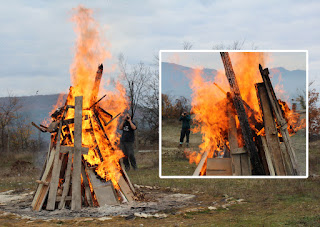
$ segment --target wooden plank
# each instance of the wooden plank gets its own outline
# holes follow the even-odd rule
[[[61,121],[60,122],[60,123],[57,136],[56,151],[54,159],[52,174],[52,178],[50,182],[49,188],[49,192],[47,205],[46,209],[49,210],[53,210],[55,209],[55,205],[57,190],[59,182],[60,169],[61,165],[59,168],[60,147],[61,146],[60,142],[60,139],[62,127],[62,122],[66,116],[67,110],[64,111]]]
[[[247,152],[244,147],[239,148],[241,147],[238,148],[234,150],[233,150],[231,154],[238,155],[243,154],[247,154]]]
[[[72,159],[72,152],[69,152],[68,157],[68,161],[65,176],[65,180],[62,194],[61,199],[58,206],[59,209],[63,209],[65,206],[65,199],[67,196],[69,192],[70,186],[71,177]]]
[[[72,200],[72,196],[67,196],[63,199],[66,201],[71,201]],[[57,196],[56,200],[57,202],[61,202],[62,198],[62,196]]]
[[[85,171],[85,167],[83,163],[81,167],[81,171],[84,187],[85,187],[85,191],[86,199],[89,205],[89,206],[93,207],[93,201],[91,192],[89,183],[87,175]]]
[[[272,160],[272,156],[268,146],[267,140],[265,136],[261,136],[262,145],[263,147],[266,159],[269,171],[271,176],[275,176],[276,174],[273,164]]]
[[[227,96],[228,100],[227,107],[229,123],[228,135],[228,139],[229,143],[232,162],[233,171],[233,175],[237,175],[237,176],[241,175],[241,163],[240,156],[238,155],[233,155],[237,153],[235,151],[239,148],[237,138],[237,131],[235,118],[235,114],[232,102]]]
[[[48,194],[50,184],[48,185],[41,184],[40,186],[39,184],[39,192],[38,196],[33,199],[37,198],[36,199],[33,208],[36,211],[41,211],[44,203]],[[52,177],[52,175],[53,163],[56,151],[55,148],[53,148],[47,164],[46,169],[41,179],[41,181],[48,182],[50,182]]]
[[[209,176],[213,175],[216,176],[231,176],[232,174],[232,162],[231,158],[208,158],[207,161],[207,166],[206,175]]]
[[[61,145],[60,149],[60,153],[67,153],[74,150],[74,147],[72,146],[65,146]],[[81,154],[87,154],[89,152],[89,148],[85,147],[81,147]]]
[[[95,176],[94,170],[87,168],[85,170],[88,176],[94,192],[98,203],[100,206],[109,205],[115,205],[119,204],[119,200],[118,199],[111,181],[105,182],[107,181],[102,181]]]
[[[131,189],[128,184],[125,180],[122,175],[121,175],[118,181],[118,184],[121,190],[126,198],[129,202],[134,201],[134,195]]]
[[[43,181],[48,182],[50,181],[47,181],[48,176],[52,169],[52,166],[55,155],[56,152],[54,148],[53,148],[50,153],[48,161],[46,163],[45,169],[40,180]],[[38,204],[40,200],[39,199],[40,195],[44,189],[42,184],[39,184],[38,186],[35,194],[31,205],[34,210],[35,210],[36,203],[37,204]]]
[[[135,193],[135,189],[131,182],[129,177],[128,176],[124,167],[124,165],[122,161],[120,161],[120,163],[124,177],[133,193]]]
[[[266,137],[266,143],[268,147],[268,152],[270,152],[270,157],[272,161],[275,172],[276,176],[277,175],[283,176],[286,175],[285,167],[283,161],[281,153],[280,142],[278,135],[278,133],[270,104],[266,89],[264,83],[257,83],[256,85],[258,98],[260,102],[260,107],[262,111]]]
[[[273,89],[271,81],[269,77],[269,72],[268,68],[262,69],[262,67],[259,63],[259,69],[264,82],[265,86],[271,105],[276,117],[277,121],[277,123],[280,125],[280,129],[284,143],[286,147],[286,151],[290,159],[290,165],[293,175],[299,175],[300,171],[298,167],[297,161],[294,150],[292,146],[289,134],[287,128],[287,123],[285,119],[283,118],[281,109],[279,105],[278,100]]]
[[[241,160],[242,175],[244,176],[248,176],[252,175],[251,164],[250,158],[248,154],[240,154]]]
[[[206,161],[208,154],[208,153],[206,150],[203,154],[201,159],[200,162],[199,162],[197,167],[193,174],[193,176],[199,176],[202,169]]]
[[[253,139],[252,131],[249,124],[248,117],[245,110],[243,101],[241,95],[237,80],[236,79],[228,52],[220,52],[221,57],[224,65],[225,71],[226,76],[228,80],[230,86],[231,94],[236,112],[239,120],[246,148],[249,153],[251,163],[253,167],[252,171],[254,175],[265,175],[264,170]]]
[[[72,198],[71,209],[77,211],[81,210],[81,202],[82,204],[81,197],[81,166],[82,162],[81,158],[82,156],[81,152],[82,144],[82,114],[83,98],[82,96],[79,96],[75,97],[74,130],[74,153],[73,162],[72,183]]]
[[[103,65],[101,65],[103,64],[99,65],[98,70],[97,70],[95,79],[93,88],[91,96],[91,105],[93,105],[96,101],[99,90],[100,83],[103,71]]]
[[[227,105],[228,111],[229,126],[228,137],[230,148],[231,157],[232,159],[233,175],[239,176],[240,175],[244,175],[246,176],[251,175],[251,171],[250,160],[248,153],[245,149],[244,147],[239,148],[238,145],[237,135],[237,131],[235,117],[235,112],[230,95],[230,93],[227,93],[228,103]]]

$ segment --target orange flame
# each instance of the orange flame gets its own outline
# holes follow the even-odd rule
[[[228,100],[225,92],[230,92],[230,86],[226,76],[224,70],[219,70],[216,76],[206,80],[202,68],[197,68],[190,73],[191,81],[190,85],[193,91],[192,98],[192,111],[194,114],[194,121],[198,123],[193,132],[201,132],[202,136],[202,142],[199,146],[200,152],[191,151],[185,152],[187,157],[189,158],[189,162],[198,164],[204,151],[208,151],[208,158],[216,157],[224,153],[223,151],[228,150],[229,145],[228,140],[228,132],[229,126],[227,110]],[[251,52],[235,52],[230,54],[233,67],[241,94],[242,98],[247,105],[245,106],[250,126],[258,135],[264,134],[263,122],[256,91],[255,84],[262,82],[262,78],[258,68],[259,64],[265,65],[265,61],[267,61],[269,56],[265,53]],[[287,118],[289,127],[293,127],[297,130],[301,125],[298,128],[297,118],[288,111],[284,114]],[[240,148],[244,145],[241,133],[238,133],[238,142]],[[236,119],[236,126],[238,131],[241,130],[237,116]],[[291,129],[290,133],[295,132]]]
[[[100,84],[95,84],[95,79],[97,68],[99,63],[111,58],[111,54],[107,51],[103,43],[102,36],[99,29],[99,25],[92,16],[93,10],[80,6],[73,10],[72,22],[75,22],[75,30],[77,37],[74,60],[70,68],[72,87],[69,92],[67,100],[67,105],[74,105],[74,97],[79,96],[83,96],[83,116],[89,116],[83,119],[82,134],[82,145],[89,148],[88,154],[83,156],[85,160],[93,166],[97,166],[96,171],[98,175],[107,181],[111,180],[115,188],[119,188],[117,183],[121,175],[121,168],[119,161],[123,156],[122,152],[118,147],[120,136],[117,132],[117,128],[119,117],[106,126],[97,122],[107,122],[111,120],[111,117],[103,112],[98,106],[102,108],[115,117],[118,114],[124,112],[128,105],[125,88],[117,81],[114,91],[105,91]],[[62,129],[63,132],[71,137],[70,141],[65,144],[73,145],[73,138],[74,124],[70,124]],[[97,106],[89,109],[92,105],[92,101],[93,93],[99,91],[98,98],[104,94],[107,96],[99,102]],[[70,119],[74,118],[74,109],[69,109],[65,119]],[[93,113],[98,111],[99,117]]]

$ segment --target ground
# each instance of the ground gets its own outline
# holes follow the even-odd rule
[[[150,213],[143,211],[144,207],[150,207],[143,202],[140,208],[136,203],[133,207],[140,214],[127,216],[113,215],[104,216],[92,215],[92,213],[104,213],[98,208],[94,210],[82,213],[82,217],[78,217],[76,213],[67,211],[63,213],[48,212],[40,215],[30,212],[30,205],[33,193],[36,187],[36,181],[40,170],[32,165],[37,158],[31,153],[23,154],[2,154],[2,164],[0,168],[0,192],[11,190],[13,195],[23,197],[19,200],[9,202],[1,199],[5,198],[1,192],[0,197],[0,226],[70,226],[74,225],[83,226],[118,226],[129,225],[135,226],[150,225],[159,226],[168,225],[172,226],[197,225],[207,226],[214,224],[218,226],[280,226],[284,225],[295,226],[320,226],[320,195],[319,191],[320,183],[320,141],[310,142],[310,177],[306,179],[259,180],[255,179],[162,179],[158,178],[158,152],[140,152],[136,155],[139,166],[137,171],[129,171],[128,173],[132,182],[138,186],[145,195],[147,199],[164,201],[166,197],[178,194],[190,195],[189,199],[185,199],[179,206],[172,205]],[[174,166],[164,166],[164,171],[168,172]],[[152,214],[148,217],[137,217],[142,214]],[[177,170],[182,166],[176,165]]]
[[[199,133],[190,133],[190,143],[187,149],[185,142],[183,147],[179,147],[179,142],[181,126],[181,122],[175,120],[169,119],[171,120],[164,120],[162,123],[162,176],[191,176],[195,170],[197,166],[195,163],[190,164],[184,153],[185,149],[193,151],[199,151],[198,147],[201,143],[202,139],[202,135]],[[291,141],[295,151],[299,167],[302,173],[301,175],[305,175],[306,167],[306,130],[302,129],[295,134],[291,136]],[[282,142],[281,146],[284,151],[285,147]]]

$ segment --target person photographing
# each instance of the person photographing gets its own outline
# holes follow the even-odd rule
[[[136,158],[135,160],[134,151],[134,143],[135,137],[134,132],[137,128],[135,124],[132,120],[130,115],[127,112],[124,116],[122,121],[119,127],[119,129],[123,131],[122,134],[120,141],[120,145],[123,152],[125,156],[123,159],[123,162],[127,171],[130,170],[130,163],[132,164],[131,165],[134,170],[137,169]]]
[[[191,118],[189,114],[185,111],[180,115],[179,121],[182,121],[182,126],[180,138],[180,145],[179,145],[181,148],[184,140],[184,137],[186,137],[186,144],[188,148],[189,146],[189,142],[190,128],[190,124]]]

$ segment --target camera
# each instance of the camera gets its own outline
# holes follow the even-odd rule
[[[131,118],[128,116],[125,118],[128,120]]]

